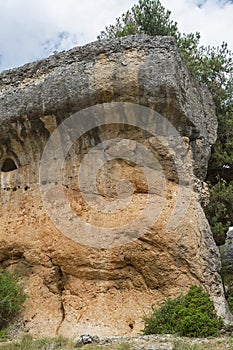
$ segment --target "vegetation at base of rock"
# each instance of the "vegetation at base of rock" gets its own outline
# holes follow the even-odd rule
[[[127,343],[121,343],[123,344],[113,345],[106,345],[102,346],[94,345],[85,346],[85,350],[102,350],[107,348],[105,347],[109,348],[108,347],[113,350],[127,350],[136,349],[129,344]]]
[[[187,339],[183,340],[181,339],[173,341],[174,350],[220,350],[231,349],[233,345],[233,340],[230,336],[226,338],[218,339],[204,339],[200,341],[195,341],[195,343],[191,342]]]
[[[53,339],[55,338],[45,338],[33,339],[33,338],[30,334],[23,336],[21,340],[15,341],[10,342],[12,343],[0,345],[0,349],[9,350],[21,350],[19,349],[26,350],[56,350],[60,349],[68,350],[77,349],[77,347],[75,347],[75,342],[72,341],[68,339],[60,337]]]
[[[233,101],[233,54],[228,48],[227,43],[223,42],[220,47],[200,46],[200,32],[184,34],[179,32],[177,23],[171,20],[171,12],[163,7],[160,0],[138,0],[140,1],[120,17],[116,19],[116,23],[105,28],[97,38],[104,39],[124,36],[133,34],[162,35],[172,35],[176,40],[180,55],[190,70],[197,78],[201,82],[207,85],[213,97],[216,107],[216,111],[218,118],[218,138],[216,143],[213,148],[208,170],[207,179],[210,189],[210,204],[206,209],[206,214],[211,226],[215,240],[218,245],[224,244],[225,237],[229,224],[233,225],[233,198],[232,194],[233,180]],[[224,187],[224,196],[219,193],[220,187]]]
[[[4,271],[0,270],[0,329],[6,328],[9,323],[12,319],[19,311],[26,298],[25,294],[23,291],[22,286],[19,281],[19,279],[16,275],[9,272]]]
[[[13,341],[7,344],[0,344],[0,349],[7,350],[73,350],[81,348],[85,348],[85,350],[97,350],[106,349],[106,345],[102,347],[95,344],[82,346],[81,347],[77,346],[75,341],[67,338],[62,337],[52,338],[42,338],[34,339],[30,334],[26,334],[21,339],[17,341]],[[110,345],[112,350],[130,350],[131,348],[130,344],[124,343],[120,343],[122,344]]]
[[[159,308],[152,308],[152,314],[144,317],[144,334],[177,334],[181,336],[196,337],[205,337],[217,335],[219,331],[223,326],[223,321],[216,314],[213,302],[211,301],[208,293],[203,291],[202,287],[196,286],[191,286],[189,291],[186,295],[182,295],[175,299],[169,299],[162,304]]]
[[[133,338],[124,341],[120,339],[118,344],[107,343],[104,345],[96,344],[83,346],[79,349],[92,350],[102,350],[106,349],[117,350],[133,350],[146,348],[149,349],[161,349],[186,350],[220,350],[231,349],[233,345],[233,338],[231,337],[194,339],[173,337],[169,336],[165,337],[166,336],[160,337],[159,336],[154,339],[142,339],[139,341],[141,337],[137,338]],[[10,343],[0,343],[0,349],[5,350],[76,350],[80,348],[76,346],[76,342],[63,337],[53,338],[48,338],[34,339],[29,334],[22,337],[22,339],[17,341],[13,341]]]

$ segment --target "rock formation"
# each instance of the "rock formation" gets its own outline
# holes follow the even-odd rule
[[[186,292],[191,284],[199,284],[212,295],[218,313],[229,323],[231,317],[226,306],[221,278],[219,254],[200,203],[207,199],[204,183],[211,146],[215,142],[217,125],[213,102],[209,92],[192,77],[180,59],[173,37],[159,37],[136,36],[92,43],[1,74],[0,79],[0,159],[1,181],[0,234],[0,259],[2,268],[18,271],[23,278],[28,297],[21,316],[27,329],[35,335],[50,335],[61,334],[74,337],[84,333],[103,335],[133,334],[142,329],[141,319],[143,314],[166,297],[173,297]]]

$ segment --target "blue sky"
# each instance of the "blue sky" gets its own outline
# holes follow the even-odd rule
[[[136,0],[24,0],[0,0],[0,70],[11,68],[49,55],[56,51],[68,49],[76,45],[81,45],[95,40],[100,31],[107,25],[115,22],[115,18],[119,16],[128,9],[132,7]],[[172,16],[177,22],[181,32],[191,32],[200,31],[202,36],[202,43],[206,45],[219,45],[224,41],[228,42],[229,46],[233,51],[233,1],[227,0],[160,0],[164,6],[172,11]]]

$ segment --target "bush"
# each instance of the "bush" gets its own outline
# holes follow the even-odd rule
[[[191,286],[189,291],[186,295],[182,295],[173,300],[169,299],[163,303],[158,309],[152,308],[152,315],[143,317],[144,325],[143,333],[147,335],[148,334],[176,333],[181,336],[198,337],[204,337],[216,335],[223,325],[223,321],[217,315],[215,311],[213,302],[211,301],[208,293],[204,292],[202,288],[198,286]]]
[[[8,272],[4,272],[0,270],[0,329],[5,328],[11,320],[19,311],[21,306],[25,300],[25,295],[20,284],[18,279],[16,275]]]

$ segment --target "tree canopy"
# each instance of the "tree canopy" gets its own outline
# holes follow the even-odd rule
[[[159,0],[138,0],[140,1],[120,17],[116,19],[116,23],[105,28],[98,37],[98,39],[104,39],[118,37],[135,34],[160,35],[164,36],[169,35],[175,37],[180,55],[190,70],[196,77],[201,82],[207,85],[213,97],[216,107],[216,111],[218,118],[218,136],[217,141],[212,150],[212,154],[209,163],[208,171],[206,179],[209,185],[210,191],[210,203],[205,209],[216,243],[220,245],[224,243],[229,224],[233,225],[233,114],[233,54],[228,48],[227,43],[223,42],[220,47],[213,47],[200,45],[200,33],[180,33],[176,22],[171,19],[171,11],[165,9]]]

